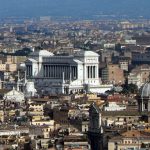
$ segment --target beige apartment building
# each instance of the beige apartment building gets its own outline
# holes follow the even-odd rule
[[[150,141],[150,133],[145,131],[131,130],[132,131],[128,131],[124,133],[119,136],[113,138],[109,140],[108,145],[108,150],[126,150],[131,149],[135,150],[136,149],[140,149],[145,147],[149,145]],[[144,149],[146,150],[146,148]]]
[[[133,70],[132,71],[128,76],[128,84],[132,84],[131,83],[135,84],[139,87],[140,87],[145,83],[148,81],[149,81],[150,69],[150,68],[144,68],[140,67],[142,68],[136,68]]]
[[[17,70],[17,65],[16,56],[11,56],[7,55],[9,56],[0,56],[0,71],[6,71],[13,72]]]
[[[119,84],[123,84],[125,80],[124,76],[124,72],[123,71],[119,66],[118,64],[108,64],[102,71],[102,77],[101,77],[103,82],[108,83]]]

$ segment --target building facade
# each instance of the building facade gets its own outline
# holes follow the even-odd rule
[[[115,102],[108,102],[106,106],[104,106],[104,111],[121,111],[126,110],[126,106],[124,105],[120,105]]]
[[[106,83],[121,84],[123,84],[125,80],[124,75],[124,73],[122,69],[121,70],[118,64],[108,64],[107,67],[105,67],[102,71],[102,81]]]
[[[137,150],[147,150],[149,149],[150,137],[150,133],[148,132],[136,130],[130,130],[132,131],[128,131],[124,133],[119,136],[113,137],[113,138],[109,140],[108,145],[108,150],[132,150],[130,149]]]
[[[90,92],[103,93],[100,91],[104,91],[110,89],[110,86],[105,86],[101,87],[101,83],[99,79],[99,75],[98,71],[99,59],[98,61],[99,56],[97,53],[90,51],[84,51],[80,50],[76,52],[73,56],[65,56],[55,55],[45,50],[39,50],[41,51],[36,51],[31,54],[25,63],[26,65],[27,75],[28,79],[30,79],[35,82],[35,87],[37,90],[49,93],[56,94],[62,93],[66,94],[78,92],[83,91]]]
[[[92,103],[89,109],[89,124],[88,137],[90,142],[91,148],[93,150],[103,150],[103,134],[102,121],[101,114],[99,109],[95,103]]]

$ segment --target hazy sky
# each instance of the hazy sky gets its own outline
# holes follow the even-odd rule
[[[29,17],[36,16],[45,16],[49,15],[56,16],[65,16],[63,15],[72,16],[86,16],[95,15],[101,12],[107,13],[112,14],[110,13],[117,14],[126,14],[132,16],[132,15],[136,16],[145,16],[149,17],[150,11],[150,0],[0,0],[0,17],[17,16],[31,16]]]

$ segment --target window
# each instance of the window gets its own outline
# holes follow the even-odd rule
[[[148,106],[146,102],[144,105],[144,109],[147,110],[148,108]]]

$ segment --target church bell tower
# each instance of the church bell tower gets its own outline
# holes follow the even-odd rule
[[[98,107],[97,107],[95,103],[92,103],[89,109],[89,127],[88,136],[91,147],[91,150],[103,150],[103,133],[102,124],[101,117],[101,113]]]

